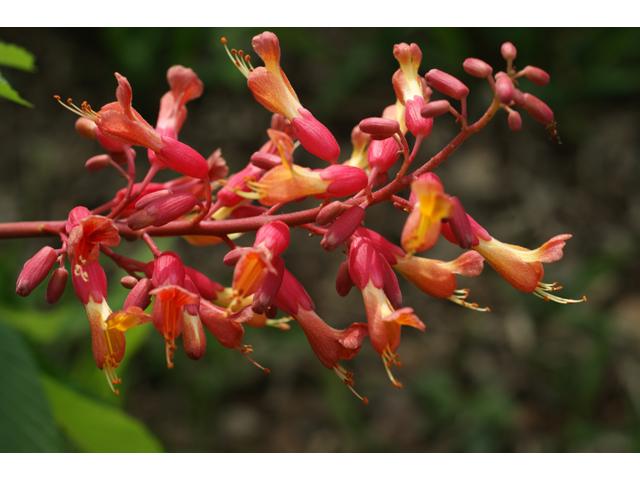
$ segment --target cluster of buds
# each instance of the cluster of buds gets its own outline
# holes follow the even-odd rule
[[[366,404],[368,400],[355,392],[353,375],[339,363],[354,358],[367,338],[381,358],[392,385],[402,387],[390,370],[398,361],[402,325],[425,331],[425,325],[411,307],[403,306],[398,273],[424,293],[482,313],[491,311],[467,300],[470,290],[457,287],[458,276],[479,276],[485,261],[516,289],[562,304],[583,302],[556,296],[557,283],[543,283],[543,265],[561,259],[568,234],[558,235],[534,251],[497,241],[467,213],[459,199],[449,194],[433,170],[473,134],[483,129],[498,110],[506,110],[510,129],[519,131],[523,121],[514,107],[521,107],[555,133],[552,111],[542,101],[518,89],[517,79],[523,76],[539,86],[548,83],[550,75],[531,65],[517,72],[512,64],[517,52],[510,42],[501,46],[507,69],[492,76],[493,68],[475,57],[464,60],[463,67],[469,75],[487,79],[495,96],[485,114],[473,124],[467,118],[468,87],[456,77],[434,68],[421,76],[422,51],[416,44],[396,44],[392,51],[400,66],[391,76],[397,102],[382,109],[382,116],[364,119],[352,129],[352,154],[340,164],[340,148],[333,134],[303,106],[281,67],[279,41],[273,33],[265,32],[253,38],[252,46],[265,65],[254,69],[248,54],[224,47],[258,102],[273,113],[266,143],[254,153],[241,170],[231,175],[219,149],[207,159],[177,138],[187,116],[186,103],[202,95],[203,84],[191,69],[175,65],[168,70],[169,91],[162,97],[155,129],[132,106],[132,88],[125,77],[117,73],[116,101],[94,111],[85,101],[78,108],[70,100],[60,103],[80,116],[75,127],[82,136],[95,140],[107,151],[88,160],[85,167],[92,173],[110,166],[119,170],[128,182],[106,204],[90,209],[80,206],[73,209],[65,222],[48,222],[37,234],[58,236],[61,248],[45,247],[26,263],[18,279],[16,292],[28,296],[53,270],[46,291],[47,302],[54,303],[61,297],[69,276],[89,319],[95,363],[104,371],[112,389],[122,381],[115,372],[125,352],[125,332],[151,321],[164,339],[167,367],[173,368],[178,337],[188,358],[201,359],[207,348],[207,330],[225,347],[249,356],[253,347],[243,344],[244,327],[289,329],[294,321],[300,325],[321,364],[332,371]],[[329,325],[318,315],[312,298],[285,263],[291,228],[304,228],[327,251],[345,257],[336,275],[336,293],[346,297],[354,286],[363,294],[363,320],[340,330]],[[229,248],[219,274],[223,277],[225,267],[234,269],[232,285],[224,286],[196,268],[186,266],[176,253],[157,248],[153,236],[181,236],[190,244],[203,248]],[[371,208],[389,202],[406,218],[399,246],[362,225]],[[435,118],[451,112],[462,131],[436,155],[416,168],[419,147],[430,135]],[[107,280],[100,262],[106,256],[125,272],[120,284],[130,291],[121,309],[112,310],[107,301]],[[143,240],[155,258],[147,264],[114,252],[122,237]],[[464,250],[458,258],[446,262],[419,256],[433,247],[441,236]],[[330,164],[317,171],[297,164],[294,160],[299,146]],[[136,184],[136,156],[133,146],[145,147],[150,165],[143,180]],[[282,206],[309,197],[317,199],[318,207],[275,215]],[[165,183],[152,182],[156,173],[166,167],[182,176]],[[233,240],[248,232],[256,232],[253,247],[239,247]],[[436,91],[461,103],[457,110],[447,99],[431,100]],[[388,173],[397,166],[395,177]]]

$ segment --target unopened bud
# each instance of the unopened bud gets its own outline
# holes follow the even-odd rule
[[[401,308],[402,304],[402,295],[398,280],[390,265],[382,254],[378,252],[378,254],[382,268],[383,278],[383,289],[392,307],[397,310]]]
[[[319,214],[317,215],[316,220],[317,224],[321,226],[325,226],[330,224],[343,212],[345,208],[340,201],[334,201],[320,210]]]
[[[521,90],[516,88],[514,91],[514,95],[513,100],[516,105],[523,108],[526,102],[524,94]]]
[[[191,193],[182,193],[163,197],[153,202],[143,209],[130,216],[127,223],[132,230],[138,230],[152,225],[158,227],[166,224],[190,212],[195,207],[197,200]]]
[[[347,296],[354,285],[354,283],[350,276],[348,262],[343,262],[340,267],[336,279],[336,289],[338,294],[343,297]]]
[[[370,145],[367,156],[367,160],[371,168],[375,168],[378,173],[388,171],[397,161],[400,154],[399,147],[394,138],[388,138],[384,140],[373,140]]]
[[[359,206],[353,206],[338,217],[322,239],[321,244],[325,250],[330,251],[343,244],[360,226],[365,215],[365,210]]]
[[[536,120],[546,125],[553,122],[554,118],[553,111],[543,102],[536,97],[528,93],[525,93],[525,103],[524,107],[527,112]]]
[[[18,278],[16,288],[16,293],[21,296],[26,297],[45,279],[53,267],[57,260],[58,256],[52,247],[47,246],[43,248],[24,264],[24,266]]]
[[[440,92],[457,100],[460,100],[468,95],[469,91],[467,87],[458,79],[444,72],[437,69],[431,69],[425,76],[429,86]]]
[[[510,105],[513,100],[515,88],[511,79],[509,76],[502,72],[499,72],[496,76],[496,92],[498,99],[502,104],[506,105]]]
[[[430,102],[424,106],[421,110],[421,115],[426,118],[431,118],[439,116],[448,112],[451,108],[450,103],[446,100],[437,100],[439,101]]]
[[[252,310],[258,314],[262,314],[266,312],[268,308],[273,302],[281,286],[284,275],[284,262],[281,257],[276,257],[271,261],[276,270],[276,273],[269,271],[261,284],[256,291],[253,296]]]
[[[86,161],[85,165],[85,169],[90,172],[96,172],[108,167],[111,161],[111,156],[108,154],[103,154],[92,157]]]
[[[138,279],[132,276],[125,276],[121,278],[120,282],[123,287],[129,290],[133,289],[138,283]]]
[[[508,42],[505,42],[501,47],[501,53],[502,55],[505,60],[514,60],[516,57],[517,52],[515,47],[512,43]]]
[[[84,117],[81,117],[76,120],[75,124],[75,128],[78,133],[82,136],[89,139],[95,139],[96,135],[94,131],[96,124],[92,121]]]
[[[450,201],[453,206],[453,211],[451,215],[448,219],[448,223],[457,244],[464,249],[469,249],[473,245],[474,239],[473,231],[468,217],[461,203],[456,196],[450,197]]]
[[[463,63],[463,67],[466,72],[471,75],[480,78],[487,78],[492,72],[492,67],[485,62],[479,59],[475,58],[467,58]]]
[[[136,202],[135,207],[138,211],[148,206],[155,201],[161,198],[163,198],[173,194],[172,190],[166,189],[162,190],[159,190],[155,192],[150,193],[143,196]]]
[[[511,111],[508,116],[508,123],[509,127],[512,131],[516,132],[520,130],[522,126],[522,120],[520,114],[516,111]]]
[[[256,152],[251,156],[250,160],[253,165],[257,167],[265,170],[269,170],[282,164],[282,158],[278,155],[262,152]]]
[[[399,124],[397,121],[384,118],[373,117],[362,120],[359,125],[360,129],[363,133],[370,134],[373,140],[383,140],[393,136],[395,133],[399,132]]]
[[[533,66],[528,66],[524,68],[524,73],[525,77],[535,84],[539,86],[544,86],[548,84],[550,77],[548,73],[541,69]]]
[[[61,267],[55,270],[52,274],[47,285],[47,288],[45,296],[46,301],[50,304],[56,303],[61,297],[64,292],[66,285],[68,277],[68,272],[65,268]]]
[[[149,278],[143,278],[132,288],[124,303],[123,310],[125,310],[129,307],[137,307],[144,310],[150,305],[152,299],[149,292],[154,288],[152,282]]]

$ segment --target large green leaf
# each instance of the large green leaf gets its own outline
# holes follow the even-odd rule
[[[72,389],[51,377],[44,376],[43,381],[52,406],[55,419],[71,440],[82,452],[106,452],[111,453],[134,452],[162,452],[163,448],[160,443],[147,429],[140,421],[117,408],[88,397]]]
[[[60,452],[60,437],[53,420],[48,402],[38,375],[38,371],[30,351],[21,336],[10,327],[0,321],[0,452]]]
[[[33,72],[35,69],[35,56],[23,48],[16,45],[0,42],[0,65],[8,66],[14,68]]]
[[[25,106],[30,107],[34,107],[31,103],[21,98],[19,94],[14,90],[12,88],[4,79],[0,79],[0,96],[18,103]]]

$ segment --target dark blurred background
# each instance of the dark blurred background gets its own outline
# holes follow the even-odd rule
[[[377,116],[396,99],[390,80],[398,65],[391,52],[397,42],[417,43],[424,53],[420,74],[434,67],[457,76],[470,87],[469,119],[478,119],[492,99],[488,84],[463,72],[463,59],[477,56],[503,71],[500,44],[509,40],[518,48],[517,67],[536,65],[551,74],[551,83],[542,89],[521,78],[520,88],[541,98],[554,110],[561,144],[523,111],[523,130],[509,131],[506,114],[500,111],[486,129],[470,139],[437,170],[447,192],[460,198],[469,213],[499,240],[533,249],[557,234],[571,233],[562,261],[546,266],[545,282],[559,281],[567,298],[589,297],[587,304],[557,305],[514,290],[487,265],[481,277],[458,279],[459,288],[471,288],[470,300],[491,308],[491,313],[478,313],[426,296],[401,278],[405,306],[411,306],[426,325],[425,333],[405,327],[399,352],[404,365],[393,372],[405,388],[392,389],[379,357],[366,341],[357,358],[343,365],[355,372],[356,390],[371,401],[365,407],[318,361],[297,324],[288,331],[247,328],[243,342],[254,345],[253,359],[273,371],[267,376],[236,352],[225,349],[210,335],[206,358],[194,363],[179,350],[173,371],[166,370],[163,340],[150,324],[128,333],[127,354],[119,370],[123,382],[116,398],[92,360],[89,330],[83,308],[70,287],[55,307],[44,303],[44,284],[27,299],[15,296],[15,281],[24,262],[44,245],[59,246],[58,240],[3,240],[0,244],[0,319],[1,339],[0,447],[5,451],[124,451],[143,450],[247,452],[433,452],[640,451],[640,166],[638,162],[640,115],[640,30],[634,29],[274,29],[282,48],[282,66],[303,104],[334,133],[342,148],[341,162],[350,157],[350,131],[362,118]],[[2,74],[34,109],[0,100],[0,221],[65,219],[73,206],[100,206],[125,184],[115,171],[85,172],[84,161],[101,152],[97,144],[78,136],[73,127],[75,117],[52,100],[54,94],[98,107],[115,99],[115,71],[129,78],[133,91],[133,106],[154,125],[160,97],[167,91],[166,70],[175,63],[194,68],[206,86],[202,97],[192,102],[180,138],[206,157],[219,147],[232,171],[238,171],[265,141],[271,114],[256,102],[219,43],[224,35],[231,46],[251,53],[251,38],[264,29],[4,29],[0,29],[0,41],[21,45],[36,55],[37,73],[1,68]],[[336,329],[366,318],[358,290],[341,299],[333,285],[343,253],[325,253],[304,231],[295,230],[284,259],[315,300],[319,315]],[[186,265],[197,267],[217,281],[229,284],[232,272],[220,262],[226,246],[196,248],[179,239],[163,239],[158,246],[179,252]],[[405,216],[386,204],[367,210],[366,225],[398,243]],[[424,162],[446,145],[458,131],[451,117],[440,117],[417,159]],[[110,281],[109,304],[119,309],[127,292],[119,285],[120,272],[103,259]],[[463,252],[442,240],[425,256],[449,261]],[[116,251],[149,259],[142,246],[124,242]],[[295,162],[319,168],[323,163],[300,151]],[[140,179],[146,170],[145,152],[138,149]],[[237,243],[252,244],[249,234]],[[262,62],[252,54],[254,67]]]

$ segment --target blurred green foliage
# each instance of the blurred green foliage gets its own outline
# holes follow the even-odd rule
[[[35,70],[35,57],[25,49],[15,45],[5,43],[0,41],[0,65],[27,71],[32,72]],[[27,101],[21,98],[19,94],[12,88],[7,80],[0,74],[0,96],[25,106],[32,107],[33,105]]]

